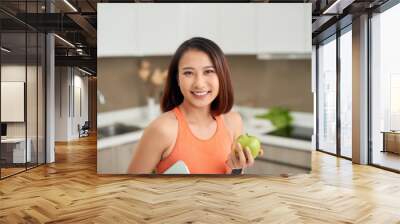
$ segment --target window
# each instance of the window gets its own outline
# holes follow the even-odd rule
[[[352,38],[351,25],[348,30],[342,31],[344,32],[340,37],[340,154],[345,157],[352,158]]]
[[[318,149],[324,151],[332,153],[336,153],[336,41],[334,36],[331,40],[319,46],[318,51],[318,123]]]
[[[400,170],[400,132],[395,132],[400,130],[400,64],[398,60],[398,55],[400,51],[400,33],[398,28],[398,24],[400,20],[400,6],[399,4],[379,14],[375,14],[371,19],[372,60],[371,83],[371,97],[370,101],[371,107],[370,115],[371,119],[371,137],[372,143],[371,154],[372,164],[389,168],[391,169]]]

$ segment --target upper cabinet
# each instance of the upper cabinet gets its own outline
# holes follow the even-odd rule
[[[218,8],[216,4],[192,3],[184,5],[183,11],[185,16],[184,20],[185,22],[185,26],[184,33],[185,39],[189,39],[189,38],[198,36],[207,38],[213,40],[217,43],[219,42],[218,31],[219,26],[218,25],[219,21],[218,20]]]
[[[311,4],[304,4],[293,3],[289,4],[259,4],[256,8],[257,22],[256,29],[256,36],[257,54],[272,54],[311,53]]]
[[[183,41],[198,36],[210,39],[217,43],[223,50],[227,54],[254,54],[256,49],[255,45],[256,41],[255,30],[255,8],[250,4],[240,4],[241,8],[236,4],[205,4],[201,3],[181,4],[142,4],[137,8],[139,17],[137,20],[139,47],[142,55],[159,55],[172,54]]]
[[[136,38],[138,49],[137,54],[142,56],[155,55],[169,55],[173,54],[180,44],[184,41],[185,37],[184,34],[185,24],[184,5],[176,3],[170,4],[144,3],[146,4],[132,4],[137,6],[133,8],[133,10],[137,16],[135,21],[133,21],[133,27],[127,27],[127,29],[135,29]]]
[[[100,3],[98,13],[98,57],[119,56],[143,56],[172,55],[183,41],[196,36],[208,38],[217,43],[226,54],[240,55],[273,54],[311,54],[311,4],[299,4],[295,3],[287,4],[239,3],[231,4],[211,3],[207,4],[201,3],[195,3],[185,4],[181,3],[165,4],[150,3],[120,4]]]
[[[137,28],[134,24],[138,12],[125,4],[98,4],[97,29],[97,39],[98,57],[118,57],[133,56],[137,54],[139,50],[137,45],[138,41],[137,32],[136,33]]]
[[[257,48],[256,45],[256,8],[255,6],[260,4],[250,3],[238,3],[236,4],[225,4],[219,5],[218,19],[217,20],[219,23],[218,32],[219,30],[220,47],[228,54],[255,54]]]

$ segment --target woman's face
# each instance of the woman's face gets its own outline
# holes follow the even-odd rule
[[[192,105],[196,107],[208,107],[217,96],[219,92],[219,81],[218,76],[212,62],[206,53],[198,50],[187,50],[182,56],[179,62],[178,71],[179,69],[178,80],[180,88],[185,100]]]

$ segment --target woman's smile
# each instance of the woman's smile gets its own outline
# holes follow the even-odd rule
[[[210,95],[211,91],[191,91],[192,94],[197,98],[201,99],[206,97]]]

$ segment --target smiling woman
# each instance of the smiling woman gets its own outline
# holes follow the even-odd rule
[[[176,166],[182,167],[183,173],[198,174],[229,174],[234,169],[242,169],[253,165],[254,160],[248,148],[242,149],[240,144],[234,144],[235,140],[242,132],[242,121],[239,114],[231,111],[233,104],[233,91],[228,64],[223,52],[213,41],[205,38],[195,37],[183,42],[173,56],[169,67],[167,79],[161,104],[162,114],[146,128],[137,146],[129,167],[128,173],[144,174],[153,172],[160,173],[167,173]],[[238,151],[236,155],[232,151]]]

